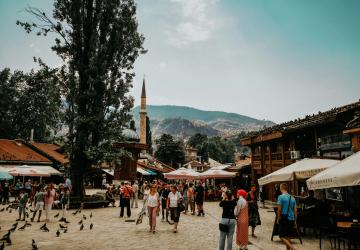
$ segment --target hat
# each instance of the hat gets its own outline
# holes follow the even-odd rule
[[[244,199],[246,197],[247,193],[245,190],[241,189],[239,190],[238,190],[237,194],[238,196],[242,196]]]

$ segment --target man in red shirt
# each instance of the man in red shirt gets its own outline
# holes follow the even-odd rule
[[[122,182],[121,185],[122,183],[120,190],[121,202],[121,206],[120,217],[122,218],[124,215],[124,209],[126,206],[127,210],[127,216],[130,217],[131,217],[130,199],[131,195],[132,195],[133,191],[132,187],[129,184],[129,182],[125,181],[124,186]]]

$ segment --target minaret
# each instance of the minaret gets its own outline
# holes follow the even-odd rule
[[[146,144],[146,132],[147,134],[146,127],[147,108],[146,106],[146,99],[145,80],[145,76],[143,80],[143,81],[141,97],[140,117],[140,143],[142,144]]]

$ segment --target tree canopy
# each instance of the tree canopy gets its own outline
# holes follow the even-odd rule
[[[155,157],[159,160],[165,163],[178,168],[179,164],[184,164],[185,158],[184,146],[182,142],[182,141],[174,139],[171,135],[167,134],[163,134],[160,138],[155,141],[157,146],[157,149],[155,153]]]
[[[14,139],[19,138],[29,139],[31,129],[34,129],[34,140],[41,142],[51,141],[53,136],[59,128],[59,123],[62,116],[62,102],[60,92],[59,77],[56,70],[50,68],[39,60],[41,68],[38,70],[32,70],[28,73],[17,71],[12,72],[8,67],[0,71],[0,138]]]
[[[188,141],[188,145],[197,149],[198,151],[198,156],[201,156],[204,161],[208,161],[209,157],[213,159],[222,163],[229,163],[234,161],[235,145],[233,142],[220,137],[210,137],[210,138],[203,134],[194,134]]]
[[[100,0],[55,0],[52,17],[37,8],[28,8],[28,11],[38,20],[34,23],[17,21],[28,33],[35,30],[37,35],[46,35],[50,32],[56,35],[52,49],[63,60],[64,64],[60,70],[62,76],[63,90],[67,105],[66,116],[66,122],[69,127],[68,141],[70,150],[71,173],[73,184],[73,194],[82,197],[84,192],[83,181],[84,176],[92,165],[97,164],[102,160],[110,161],[118,158],[125,154],[124,150],[112,148],[113,142],[122,141],[121,131],[129,123],[131,116],[129,112],[133,105],[133,98],[128,94],[134,77],[133,64],[140,54],[145,52],[143,48],[144,36],[138,32],[138,26],[136,18],[136,6],[133,0],[104,1]]]

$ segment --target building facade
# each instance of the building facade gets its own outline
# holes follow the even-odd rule
[[[250,147],[252,155],[251,164],[253,181],[257,184],[257,179],[273,172],[293,163],[297,160],[305,158],[319,158],[342,159],[352,154],[354,151],[359,150],[360,126],[357,122],[359,119],[360,105],[360,101],[341,107],[332,109],[328,111],[312,115],[309,115],[302,119],[298,119],[270,127],[258,132],[252,133],[248,137],[241,140],[241,145]],[[274,185],[268,185],[264,187],[268,200],[274,199]]]

